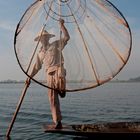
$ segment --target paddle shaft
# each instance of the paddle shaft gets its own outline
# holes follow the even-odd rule
[[[7,137],[9,137],[11,131],[15,121],[20,108],[26,93],[29,86],[29,83],[25,82],[24,89],[23,87],[22,94],[21,95],[18,103],[15,111],[10,124],[7,131],[6,136]]]

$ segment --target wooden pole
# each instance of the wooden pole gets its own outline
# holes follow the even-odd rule
[[[13,126],[18,113],[24,98],[27,90],[30,84],[30,82],[31,78],[27,78],[25,82],[24,89],[23,87],[22,93],[20,98],[15,112],[12,119],[7,131],[6,136],[9,140],[9,136]],[[30,60],[29,65],[27,69],[26,73],[28,73],[31,66],[31,64],[35,55],[35,54],[37,50],[37,48],[39,44],[42,34],[45,28],[46,24],[45,24],[43,28],[42,27],[41,35],[38,41],[34,51],[33,52],[32,56]]]
[[[12,119],[7,131],[6,136],[8,139],[13,126],[18,113],[22,103],[26,93],[30,83],[26,82],[25,81],[24,89],[23,87],[22,93],[20,99],[18,103],[15,111]],[[30,80],[28,77],[26,81],[28,80],[29,82]]]

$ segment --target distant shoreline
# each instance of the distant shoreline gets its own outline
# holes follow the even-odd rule
[[[140,82],[139,80],[111,80],[113,81],[109,81],[109,83],[135,83],[133,82],[138,83]],[[22,84],[26,82],[24,81],[18,81],[12,80],[14,81],[10,80],[11,81],[8,80],[6,81],[0,81],[0,84]],[[80,83],[78,82],[73,82],[75,81],[72,82],[72,81],[69,83]],[[33,80],[32,83],[35,83]]]
[[[129,83],[140,82],[140,77],[135,77],[137,78],[131,78],[128,80],[123,80],[115,79],[108,82],[112,83]],[[13,80],[9,79],[7,80],[2,80],[1,79],[0,84],[14,84],[25,83],[25,81],[23,80]],[[75,81],[71,80],[66,82],[71,83],[93,83],[93,81],[85,80],[79,81]],[[42,81],[44,80],[40,81],[42,83],[46,83],[46,81]],[[33,80],[32,83],[35,83]]]

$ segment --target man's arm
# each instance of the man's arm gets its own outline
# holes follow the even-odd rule
[[[37,54],[36,61],[32,68],[32,70],[29,76],[31,77],[31,78],[27,78],[26,83],[29,87],[31,79],[33,77],[34,77],[42,67],[43,62],[43,58],[40,57],[40,54]]]
[[[63,33],[64,37],[63,38],[66,43],[70,38],[70,36],[67,29],[66,28],[64,24],[65,23],[63,19],[60,19],[59,22],[61,30]]]

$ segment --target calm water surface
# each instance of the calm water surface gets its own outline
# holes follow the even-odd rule
[[[66,98],[59,100],[61,101],[61,105],[63,117],[63,123],[67,124],[96,123],[111,122],[136,121],[140,121],[140,83],[109,83],[94,89],[82,92],[74,93],[68,93]],[[55,139],[60,140],[74,140],[79,138],[72,136],[67,136],[56,134],[47,134],[43,132],[42,125],[46,123],[52,123],[50,110],[48,100],[47,93],[47,89],[36,84],[32,84],[27,93],[11,133],[11,140],[51,140]],[[23,87],[23,84],[0,84],[0,140],[6,139],[4,137],[14,111],[17,103],[21,94],[21,91]]]

